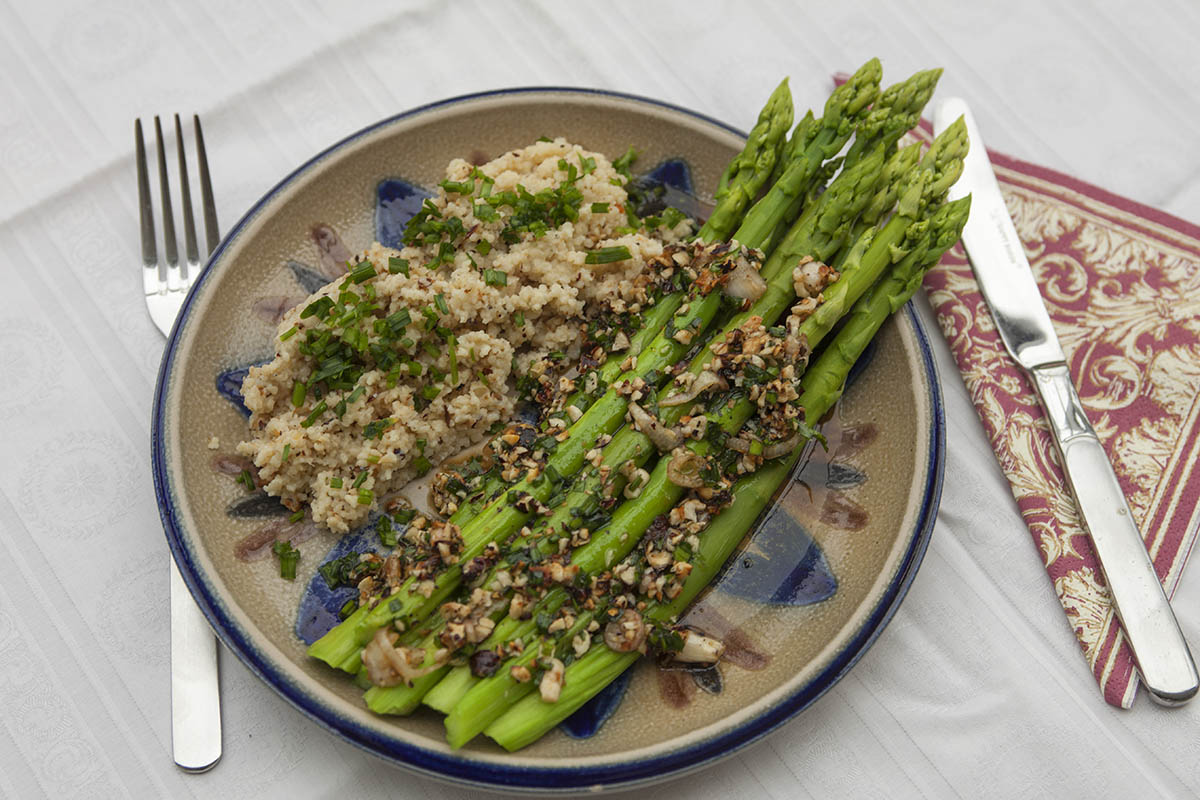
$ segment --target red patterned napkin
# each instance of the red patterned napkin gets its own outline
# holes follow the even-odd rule
[[[1200,227],[1057,173],[993,152],[993,165],[1062,345],[1083,405],[1114,467],[1168,596],[1172,595],[1196,536],[1200,509]],[[1064,480],[1048,426],[1030,383],[1005,350],[959,244],[927,277],[924,285],[977,410],[1056,591],[1107,702],[1127,709],[1132,704],[1137,684],[1133,659],[1115,616],[1096,559]]]

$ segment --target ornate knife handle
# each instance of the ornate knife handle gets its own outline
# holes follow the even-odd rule
[[[1194,661],[1146,549],[1136,523],[1105,452],[1083,410],[1065,363],[1037,366],[1030,370],[1043,406],[1046,410],[1069,484],[1094,547],[1118,617],[1136,660],[1141,679],[1155,701],[1165,705],[1180,705],[1194,697],[1200,684]]]

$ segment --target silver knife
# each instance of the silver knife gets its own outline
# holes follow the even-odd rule
[[[1157,703],[1180,706],[1196,695],[1200,681],[1192,656],[1146,550],[1144,542],[1100,441],[1086,416],[1070,377],[1065,357],[1002,196],[979,130],[965,101],[949,97],[935,109],[934,130],[938,134],[961,116],[965,118],[971,146],[960,178],[948,193],[953,200],[971,193],[973,210],[961,236],[974,272],[1008,352],[1028,372],[1050,424],[1068,482],[1093,545],[1111,595],[1114,607],[1137,663],[1141,680]]]

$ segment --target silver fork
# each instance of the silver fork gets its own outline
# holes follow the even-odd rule
[[[207,622],[191,596],[173,558],[170,562],[172,716],[173,761],[183,770],[198,774],[214,767],[222,753],[220,704],[216,640]],[[163,136],[159,116],[154,119],[165,263],[160,266],[157,250],[153,206],[141,120],[135,120],[135,140],[145,298],[151,318],[163,334],[169,334],[188,291],[201,269],[180,116],[174,115],[174,124],[185,239],[186,269],[180,264]],[[212,252],[219,240],[214,199],[199,116],[194,116],[194,132],[208,252]]]

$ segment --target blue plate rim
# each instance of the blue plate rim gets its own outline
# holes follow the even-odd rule
[[[561,93],[617,98],[677,112],[745,139],[745,132],[707,115],[653,98],[603,89],[555,86],[532,86],[474,92],[424,104],[373,123],[331,145],[296,168],[263,195],[228,232],[211,255],[189,293],[169,335],[156,380],[151,423],[151,454],[154,489],[168,546],[191,593],[221,640],[249,669],[307,717],[340,738],[404,768],[429,777],[471,787],[531,791],[559,791],[575,788],[624,789],[668,779],[717,761],[753,743],[806,709],[841,679],[871,647],[894,614],[911,585],[931,539],[942,489],[945,463],[945,422],[941,388],[929,339],[911,301],[904,309],[915,334],[926,377],[931,411],[931,428],[927,451],[929,467],[913,537],[878,605],[849,643],[819,674],[762,714],[725,733],[668,753],[622,764],[555,768],[480,762],[458,758],[391,738],[343,717],[276,668],[199,576],[195,557],[181,532],[167,468],[165,422],[168,384],[183,329],[200,288],[211,273],[209,268],[278,193],[326,158],[381,128],[435,109],[441,109],[479,99],[517,95]]]

